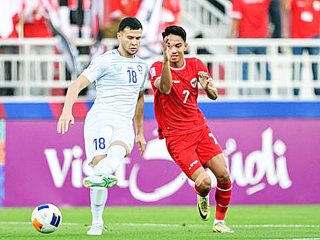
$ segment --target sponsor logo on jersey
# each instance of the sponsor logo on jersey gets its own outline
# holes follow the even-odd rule
[[[115,70],[115,71],[119,72],[122,71],[122,65],[120,64],[114,64],[113,67]]]

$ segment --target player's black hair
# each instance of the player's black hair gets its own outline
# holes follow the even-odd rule
[[[167,36],[171,34],[180,36],[183,40],[185,43],[186,39],[186,32],[182,27],[174,25],[166,27],[165,31],[161,33],[163,34],[162,35],[163,39]]]
[[[141,23],[137,18],[133,17],[127,17],[122,19],[119,25],[118,32],[122,31],[127,27],[132,30],[144,29],[142,28],[142,24]]]

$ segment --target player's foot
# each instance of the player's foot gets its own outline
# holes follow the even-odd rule
[[[197,195],[197,206],[198,212],[202,220],[206,221],[207,220],[210,218],[210,209],[209,194],[205,197],[203,197],[199,195]]]
[[[84,178],[83,183],[84,186],[89,188],[94,187],[99,187],[110,188],[116,185],[117,183],[117,179],[115,176],[111,175],[106,176],[104,175],[98,174],[100,175],[95,174]]]
[[[224,221],[220,221],[222,222],[219,222],[213,225],[213,232],[226,233],[234,233],[234,231],[225,224]]]
[[[102,235],[104,229],[103,224],[97,223],[99,224],[93,224],[87,232],[87,235],[94,235],[99,236],[97,235]]]

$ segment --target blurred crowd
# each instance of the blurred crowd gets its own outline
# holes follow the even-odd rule
[[[147,58],[152,55],[161,53],[160,43],[162,30],[168,25],[180,23],[181,5],[181,0],[1,0],[0,14],[1,18],[0,25],[0,39],[17,38],[50,38],[54,36],[59,37],[64,44],[56,49],[40,47],[33,49],[33,53],[51,53],[55,51],[68,52],[71,63],[68,68],[69,72],[78,72],[82,70],[77,67],[75,58],[79,52],[94,55],[99,53],[99,48],[88,49],[84,48],[75,48],[72,43],[75,38],[93,38],[98,42],[103,38],[110,38],[115,37],[119,21],[126,16],[136,16],[142,23],[144,27],[144,41],[145,45],[140,52],[141,56]],[[320,0],[231,0],[232,5],[230,14],[220,0],[207,0],[220,11],[230,17],[230,29],[227,37],[237,38],[320,38]],[[238,47],[234,50],[238,55],[253,54],[267,54],[266,47]],[[292,55],[301,55],[305,52],[311,55],[319,55],[319,46],[301,47],[297,46],[292,49]],[[300,82],[302,67],[301,62],[293,65],[292,79]],[[317,62],[312,62],[312,76],[314,81],[319,80],[319,66]],[[0,49],[0,53],[19,53],[15,46],[7,46]],[[248,63],[242,63],[242,80],[248,80]],[[266,66],[258,69],[265,69],[264,75],[266,80],[271,80],[268,63]],[[320,90],[315,88],[314,93],[320,96]],[[295,89],[294,94],[299,96],[299,89]],[[211,53],[205,49],[202,53]],[[7,72],[6,79],[11,79]],[[203,37],[199,35],[190,37]],[[280,54],[283,49],[279,49]]]
[[[0,11],[0,39],[19,38],[50,38],[55,37],[60,40],[56,48],[40,46],[31,48],[30,54],[44,54],[61,53],[66,58],[67,66],[67,79],[71,78],[71,74],[79,74],[85,66],[79,66],[77,60],[78,54],[88,54],[92,58],[106,50],[99,43],[102,38],[115,38],[119,21],[126,16],[137,16],[144,26],[144,45],[139,54],[143,57],[148,57],[161,51],[159,44],[161,33],[166,26],[173,24],[179,24],[180,8],[180,0],[2,0]],[[32,77],[33,81],[44,79],[48,79],[47,68],[45,63],[40,66],[35,66],[38,64],[31,64],[30,71],[35,73]],[[94,39],[97,44],[90,47],[75,47],[74,40],[79,38],[84,39]],[[16,46],[1,46],[0,52],[7,54],[18,54],[20,49]],[[5,62],[5,80],[11,80],[11,62]],[[14,89],[0,89],[0,95],[14,95]],[[41,91],[35,91],[31,95],[39,95],[48,93]]]
[[[236,38],[266,38],[270,37],[274,38],[287,37],[298,39],[316,39],[320,38],[320,0],[232,0],[231,23],[229,37]],[[251,54],[264,55],[268,53],[266,47],[259,47],[250,46],[246,47],[238,47],[236,50],[238,55],[246,55]],[[292,55],[302,55],[306,50],[309,55],[319,55],[319,45],[306,47],[300,46],[296,46],[292,48]],[[297,62],[292,65],[292,80],[297,81],[301,81],[302,63]],[[319,68],[318,61],[312,63],[312,74],[314,82],[319,80]],[[248,80],[248,63],[243,63],[242,68],[242,80]],[[271,79],[268,63],[264,68],[266,70],[265,74],[266,81]],[[320,88],[314,88],[314,95],[320,95]],[[299,90],[297,87],[294,91],[294,95],[299,95]],[[270,25],[272,27],[270,32]]]
[[[180,8],[180,0],[1,0],[0,14],[1,18],[0,25],[0,38],[15,38],[22,37],[26,38],[39,37],[43,38],[52,37],[57,29],[70,38],[95,38],[100,34],[104,37],[115,37],[118,23],[120,19],[126,16],[136,16],[143,22],[145,29],[150,23],[159,25],[158,31],[171,24],[176,24],[179,22]]]

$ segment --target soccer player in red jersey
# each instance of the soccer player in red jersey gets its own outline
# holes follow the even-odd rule
[[[215,196],[216,204],[216,212],[213,227],[213,232],[233,233],[233,230],[228,227],[224,221],[228,206],[230,202],[232,185],[224,156],[222,150],[213,134],[207,125],[205,118],[198,106],[197,100],[198,94],[198,82],[211,100],[214,100],[218,98],[217,89],[213,87],[213,82],[207,69],[203,62],[196,58],[185,58],[184,53],[187,47],[185,30],[181,27],[177,26],[168,26],[162,34],[163,38],[163,61],[154,63],[151,67],[150,72],[151,83],[154,91],[154,106],[156,119],[158,123],[158,128],[159,138],[165,138],[168,151],[175,162],[189,178],[193,180],[197,194],[198,203],[197,204],[198,212],[203,220],[208,220],[210,215],[209,193],[211,189],[211,179],[205,169],[210,169],[217,178],[217,184]]]
[[[282,0],[282,6],[283,10],[288,10],[290,13],[290,18],[291,38],[318,39],[320,38],[320,0]],[[307,51],[309,55],[320,55],[320,48],[317,46],[293,46],[292,51],[293,55],[302,55],[305,50]],[[301,81],[303,64],[300,62],[293,62],[293,80]],[[316,81],[320,80],[318,61],[311,62],[313,81]],[[294,95],[299,95],[300,89],[295,87],[293,90]],[[320,96],[320,88],[314,88],[314,94]]]

